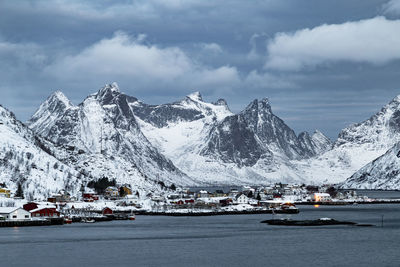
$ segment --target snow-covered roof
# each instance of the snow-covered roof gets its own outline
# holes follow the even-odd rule
[[[18,209],[22,209],[18,207],[0,207],[0,214],[8,214]]]

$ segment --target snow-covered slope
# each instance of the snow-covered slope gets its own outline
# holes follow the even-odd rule
[[[244,111],[236,115],[230,112],[225,100],[221,99],[213,103],[205,103],[199,93],[195,92],[181,101],[170,104],[155,106],[149,106],[139,102],[133,104],[141,129],[149,140],[154,144],[182,170],[190,176],[199,184],[254,184],[267,183],[273,181],[302,181],[285,163],[290,158],[301,158],[310,156],[322,149],[323,144],[311,142],[306,148],[300,147],[300,141],[293,131],[280,119],[273,114],[267,99],[253,101]]]
[[[366,121],[349,126],[341,131],[337,140],[334,144],[332,149],[318,156],[306,160],[292,161],[292,163],[297,170],[295,172],[308,180],[317,183],[326,182],[337,183],[342,182],[347,178],[351,176],[363,166],[382,155],[395,144],[400,141],[400,95],[382,108],[381,110]]]
[[[62,104],[47,103],[53,101],[64,102],[59,98],[52,96],[43,104],[27,124],[35,131],[42,133],[47,138],[57,144],[69,146],[86,151],[93,166],[100,166],[99,162],[103,162],[104,167],[99,169],[104,170],[110,178],[132,177],[132,182],[142,177],[152,180],[161,180],[168,183],[191,184],[191,180],[175,166],[171,161],[166,158],[148,141],[139,128],[130,106],[136,99],[121,93],[116,83],[101,88],[98,92],[89,96],[78,106],[69,105],[64,109],[45,109],[50,106],[62,106]],[[92,167],[90,171],[91,176],[97,176],[102,174],[97,167]],[[135,176],[130,172],[136,172]]]
[[[240,113],[233,115],[224,99],[211,103],[206,103],[198,92],[189,95],[180,101],[159,105],[150,105],[142,102],[136,98],[121,93],[118,86],[114,83],[87,97],[81,104],[74,106],[61,92],[57,92],[44,102],[28,123],[31,128],[55,143],[71,148],[67,154],[56,156],[62,161],[74,166],[88,176],[97,177],[102,175],[129,181],[134,181],[146,187],[158,180],[181,185],[202,184],[260,184],[272,182],[303,182],[307,183],[342,182],[365,165],[383,154],[396,143],[400,141],[400,96],[394,99],[379,112],[364,122],[352,125],[342,131],[334,144],[317,129],[312,135],[304,131],[298,135],[281,119],[274,115],[268,99],[254,100]]]
[[[4,183],[15,192],[18,184],[22,185],[25,197],[32,199],[36,197],[48,197],[50,194],[55,193],[63,188],[72,193],[77,193],[80,187],[83,176],[76,170],[58,160],[54,155],[54,151],[59,150],[51,143],[33,133],[30,129],[16,119],[12,113],[0,106],[0,181]]]
[[[364,189],[399,190],[400,188],[400,143],[397,143],[383,155],[369,163],[365,166],[360,169],[344,182],[339,185],[343,188]]]

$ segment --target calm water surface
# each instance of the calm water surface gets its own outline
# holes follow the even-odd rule
[[[400,266],[400,204],[390,205],[357,205],[333,207],[328,206],[324,207],[300,206],[301,213],[297,215],[275,215],[275,217],[290,217],[294,219],[311,219],[323,217],[329,217],[341,220],[349,220],[361,223],[370,223],[378,226],[375,227],[331,226],[325,227],[294,227],[270,226],[259,222],[273,215],[246,215],[203,217],[184,217],[138,216],[136,221],[118,221],[89,224],[76,224],[61,226],[39,227],[0,228],[0,266],[66,266],[70,267],[85,266]],[[384,215],[384,224],[381,228],[381,215]]]

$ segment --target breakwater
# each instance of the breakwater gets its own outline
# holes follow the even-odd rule
[[[16,227],[35,226],[44,226],[57,225],[61,225],[64,223],[63,218],[50,218],[52,219],[36,220],[31,220],[11,221],[0,221],[0,227]]]

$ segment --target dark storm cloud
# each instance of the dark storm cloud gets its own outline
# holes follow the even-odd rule
[[[333,138],[347,124],[365,119],[400,92],[398,37],[399,25],[397,18],[399,1],[370,0],[335,1],[303,0],[213,1],[195,0],[98,1],[1,1],[0,6],[0,93],[1,103],[15,112],[20,119],[26,120],[44,98],[56,89],[61,89],[75,104],[106,83],[117,81],[123,91],[136,96],[150,103],[173,101],[194,90],[202,91],[204,98],[210,101],[225,96],[234,112],[241,110],[254,98],[269,97],[275,112],[286,120],[296,131],[320,129]]]

